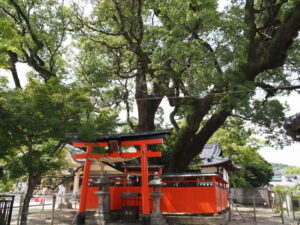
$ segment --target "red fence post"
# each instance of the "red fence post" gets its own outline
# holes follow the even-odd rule
[[[142,197],[142,224],[145,225],[150,225],[150,217],[149,198],[149,193],[148,174],[148,167],[147,150],[147,146],[146,144],[142,144],[140,145],[141,149],[141,163],[142,183],[142,191],[141,189]]]
[[[86,157],[85,161],[83,177],[81,188],[81,192],[80,199],[79,208],[78,212],[76,216],[76,223],[77,225],[81,224],[85,224],[85,215],[86,207],[87,195],[88,183],[89,179],[90,171],[91,160],[87,158]],[[92,145],[88,145],[87,148],[86,153],[87,157],[89,153],[93,150],[93,146]]]

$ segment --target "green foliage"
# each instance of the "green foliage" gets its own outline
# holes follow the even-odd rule
[[[295,69],[299,58],[299,43],[295,40],[292,50],[283,49],[282,61],[269,60],[274,54],[269,46],[272,39],[286,17],[290,8],[295,13],[294,2],[285,2],[281,8],[275,2],[255,1],[255,15],[252,22],[246,22],[245,13],[248,9],[243,1],[234,1],[221,13],[217,8],[218,1],[212,0],[203,2],[191,0],[184,1],[174,0],[164,1],[150,0],[114,1],[105,0],[94,2],[92,10],[83,12],[81,1],[72,5],[73,18],[71,27],[78,32],[73,36],[77,39],[76,47],[80,49],[76,62],[75,74],[82,85],[88,87],[91,94],[95,99],[102,99],[109,105],[119,106],[125,103],[130,129],[154,127],[142,125],[156,121],[156,129],[162,128],[160,118],[162,110],[158,109],[162,98],[167,96],[171,106],[175,108],[172,122],[175,128],[182,130],[172,147],[178,157],[175,165],[186,157],[182,167],[187,166],[196,155],[200,153],[201,148],[197,149],[200,140],[205,144],[211,135],[232,115],[236,115],[257,125],[260,130],[265,133],[269,140],[283,144],[287,143],[285,138],[281,139],[283,132],[275,129],[282,126],[285,120],[283,104],[273,98],[277,94],[287,94],[289,87],[295,84],[295,80],[281,64]],[[138,106],[139,119],[137,120],[130,115],[134,107],[134,97]],[[260,9],[266,5],[270,8],[280,8],[279,13]],[[249,33],[252,24],[261,30],[254,30],[253,38]],[[176,122],[184,124],[187,126],[177,126]],[[287,54],[289,60],[284,61]]]
[[[288,194],[292,193],[292,189],[290,187],[278,185],[274,187],[273,190],[274,190],[276,199],[282,203],[285,199],[287,194]]]
[[[289,166],[285,168],[284,167],[283,173],[288,174],[300,174],[300,167],[293,166]]]
[[[298,209],[297,212],[299,210],[300,206],[300,195],[292,195],[292,202],[294,209],[294,210]]]
[[[242,167],[239,171],[234,171],[230,173],[230,182],[232,187],[258,187],[266,185],[271,179],[273,175],[273,170],[272,165],[262,158],[257,151],[261,147],[265,144],[261,141],[253,137],[253,130],[245,129],[242,121],[238,120],[229,120],[221,129],[220,128],[210,140],[211,143],[218,142],[220,143],[224,151],[224,156],[230,156],[234,162]]]
[[[61,152],[62,144],[68,142],[68,133],[77,133],[82,134],[81,130],[86,130],[90,124],[91,136],[100,131],[105,132],[113,131],[116,124],[115,119],[115,114],[108,110],[97,113],[83,90],[79,89],[72,89],[60,83],[57,78],[52,78],[45,84],[36,80],[30,80],[28,86],[23,90],[16,90],[2,91],[0,94],[1,110],[4,120],[1,120],[2,125],[0,129],[0,133],[6,134],[6,145],[1,147],[1,153],[6,155],[6,162],[4,169],[8,171],[10,179],[15,179],[28,174],[37,174],[44,175],[50,173],[54,170],[58,170],[66,165],[65,156]]]

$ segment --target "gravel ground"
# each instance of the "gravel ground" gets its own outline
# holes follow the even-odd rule
[[[253,208],[241,207],[237,208],[239,210],[246,221],[245,223],[241,218],[240,218],[235,210],[232,211],[231,222],[228,224],[233,225],[241,224],[246,225],[278,225],[282,224],[282,218],[281,218],[279,213],[275,214],[277,213],[272,212],[272,209],[266,208],[258,208],[256,212],[256,221],[254,221],[254,217]],[[296,220],[293,220],[293,216],[291,212],[289,217],[285,211],[284,216],[284,224],[287,225],[297,225],[297,219],[298,220],[300,216],[299,212],[295,214],[295,218]]]

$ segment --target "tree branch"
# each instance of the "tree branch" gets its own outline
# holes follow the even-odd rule
[[[20,82],[16,67],[16,63],[18,62],[18,56],[15,52],[11,51],[8,51],[7,53],[9,57],[10,63],[11,64],[9,70],[10,68],[10,70],[12,74],[15,85],[16,88],[20,88],[20,89],[22,88]]]
[[[267,92],[267,96],[270,97],[274,96],[275,95],[277,91],[282,90],[295,90],[300,89],[300,85],[283,86],[274,87],[274,86],[261,82],[257,82],[256,85],[256,86],[261,88]]]
[[[256,27],[255,21],[254,4],[254,0],[248,0],[246,1],[245,10],[245,24],[246,24],[248,28],[247,35],[249,41],[248,48],[248,60],[251,62],[255,60],[256,52],[256,45],[255,41]]]
[[[265,69],[269,69],[284,65],[283,64],[287,56],[287,50],[291,45],[293,42],[294,38],[296,38],[298,34],[300,27],[300,3],[297,3],[294,9],[287,17],[280,27],[279,27],[271,41],[269,45],[263,61],[261,66]]]
[[[176,130],[179,130],[180,129],[175,119],[175,116],[178,111],[179,106],[175,105],[174,110],[170,113],[169,117],[170,121]]]

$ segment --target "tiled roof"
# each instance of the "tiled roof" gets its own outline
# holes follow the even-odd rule
[[[204,159],[208,159],[214,156],[218,157],[222,155],[223,155],[221,146],[217,143],[213,144],[206,144],[203,149],[200,155],[201,158]]]
[[[219,143],[216,143],[212,144],[206,144],[203,149],[200,155],[200,156],[203,161],[203,163],[201,167],[205,167],[222,166],[227,169],[231,170],[240,169],[240,167],[234,164],[231,159],[230,157],[224,157],[223,154],[221,146],[220,147]]]

